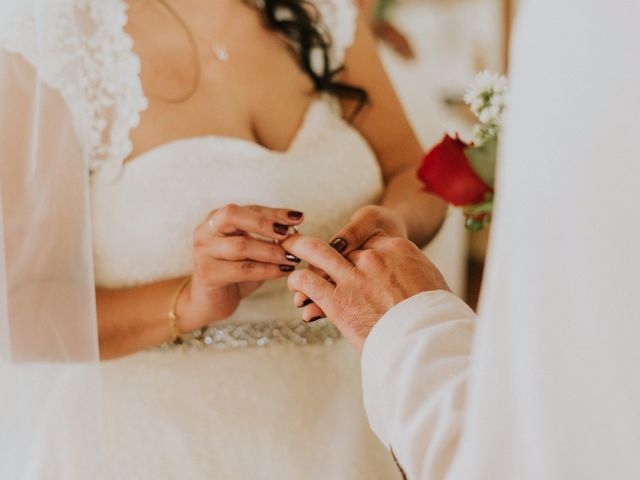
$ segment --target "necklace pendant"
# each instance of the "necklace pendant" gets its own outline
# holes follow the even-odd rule
[[[214,42],[212,46],[212,50],[214,55],[219,61],[227,63],[229,59],[229,54],[228,50],[225,45],[219,42]]]

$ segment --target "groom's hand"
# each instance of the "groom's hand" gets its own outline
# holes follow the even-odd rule
[[[348,256],[352,252],[360,248],[371,238],[375,235],[384,234],[393,237],[407,238],[407,227],[400,217],[390,209],[375,205],[367,205],[358,209],[353,215],[347,225],[334,235],[330,243],[332,247],[344,256]],[[303,293],[297,292],[293,301],[297,306],[304,305],[309,305],[310,301]],[[325,317],[325,312],[318,306],[310,305],[307,310],[312,313],[313,317]]]
[[[315,303],[341,331],[344,335],[358,350],[362,350],[365,340],[376,323],[391,308],[404,300],[424,291],[449,290],[448,286],[438,270],[413,243],[407,240],[379,234],[374,236],[361,247],[345,257],[321,240],[297,235],[289,238],[283,244],[283,248],[328,274],[330,280],[311,270],[304,270],[292,273],[288,279],[289,290],[303,293]],[[309,322],[314,314],[314,304],[306,306],[302,318]]]

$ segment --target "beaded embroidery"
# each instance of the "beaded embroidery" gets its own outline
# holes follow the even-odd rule
[[[207,350],[223,350],[288,344],[300,346],[309,345],[331,345],[342,337],[338,329],[329,322],[325,319],[309,324],[298,321],[292,321],[241,323],[217,323],[179,337],[178,342],[165,344],[158,348],[163,351],[174,350],[192,351]]]

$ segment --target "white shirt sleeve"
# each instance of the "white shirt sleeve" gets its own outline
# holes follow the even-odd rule
[[[462,429],[466,385],[469,372],[469,358],[476,315],[461,299],[446,291],[434,291],[416,295],[393,308],[374,327],[365,344],[362,360],[362,369],[365,406],[372,428],[378,436],[393,452],[401,468],[410,479],[439,479],[445,477],[455,454]]]

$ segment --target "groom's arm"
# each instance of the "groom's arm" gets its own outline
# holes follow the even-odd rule
[[[455,454],[460,435],[472,334],[475,315],[462,301],[451,293],[437,268],[408,240],[376,235],[359,250],[352,252],[345,258],[321,240],[295,236],[282,243],[285,249],[325,272],[331,279],[310,270],[296,271],[288,278],[289,289],[303,293],[318,305],[356,348],[364,351],[362,359],[365,401],[371,425],[383,442],[393,450],[398,461],[410,480],[444,478]],[[306,306],[302,318],[310,318]]]
[[[455,453],[461,433],[470,353],[475,315],[471,309],[455,295],[444,291],[434,291],[419,294],[406,300],[393,308],[376,324],[366,340],[362,358],[362,370],[365,405],[371,426],[382,442],[390,448],[409,479],[445,479]]]

